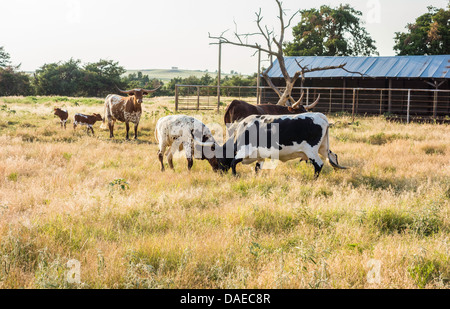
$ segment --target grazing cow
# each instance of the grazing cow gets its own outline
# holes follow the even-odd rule
[[[158,157],[161,164],[161,171],[164,171],[163,156],[166,154],[170,169],[174,169],[172,158],[174,154],[177,150],[185,150],[185,154],[188,162],[188,167],[189,171],[193,167],[194,149],[194,135],[203,142],[210,140],[214,141],[211,131],[200,121],[193,117],[182,115],[170,115],[160,118],[157,122],[155,130],[155,136],[159,146]],[[196,155],[195,158],[202,159],[202,160],[207,159],[215,172],[218,168],[217,160],[214,156],[208,160],[202,151],[201,157]],[[166,153],[166,147],[170,147],[169,148]]]
[[[130,95],[126,97],[113,94],[108,95],[105,100],[105,109],[103,123],[101,128],[106,128],[105,122],[108,121],[108,123],[110,134],[110,138],[114,138],[114,125],[116,120],[126,123],[126,139],[129,140],[129,124],[130,122],[134,123],[134,131],[135,129],[134,139],[137,139],[137,132],[140,119],[142,113],[142,109],[141,105],[143,101],[144,96],[154,92],[162,86],[159,86],[152,90],[140,89],[136,89],[125,91],[118,89],[122,93]]]
[[[54,108],[54,115],[58,116],[60,118],[61,128],[67,129],[66,128],[66,123],[68,119],[68,112],[69,111],[58,108]]]
[[[251,115],[275,115],[296,114],[303,113],[307,112],[313,108],[318,104],[320,97],[313,103],[309,105],[304,106],[299,104],[303,98],[303,94],[299,101],[292,105],[292,107],[282,106],[274,104],[264,104],[256,105],[250,104],[244,101],[234,100],[230,103],[226,109],[224,116],[224,121],[225,125],[228,125],[245,118]]]
[[[195,138],[195,143],[205,147],[213,147],[221,170],[228,171],[231,166],[232,172],[236,176],[236,165],[240,162],[247,164],[257,161],[256,173],[265,159],[275,158],[283,162],[297,158],[301,158],[306,161],[310,160],[314,167],[316,179],[318,177],[324,164],[320,156],[329,162],[335,168],[346,169],[338,164],[337,156],[329,148],[329,139],[328,132],[329,124],[326,116],[320,113],[305,113],[294,115],[253,115],[244,119],[237,125],[236,132],[222,147],[213,142],[202,142]]]
[[[73,126],[75,130],[78,125],[83,125],[87,126],[87,133],[89,133],[89,129],[91,131],[94,136],[94,134],[93,125],[98,121],[102,121],[102,118],[100,114],[86,115],[78,113],[74,116],[74,122]]]

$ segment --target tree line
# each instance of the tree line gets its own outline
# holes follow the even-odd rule
[[[20,65],[12,65],[7,51],[0,45],[0,96],[29,95],[59,95],[70,96],[103,97],[112,92],[116,92],[118,87],[122,89],[143,88],[153,88],[160,84],[164,85],[154,95],[173,96],[176,84],[204,85],[217,85],[217,79],[206,73],[203,77],[174,78],[165,84],[157,79],[152,79],[140,72],[125,75],[126,70],[115,61],[101,59],[97,62],[82,64],[80,60],[73,59],[55,63],[45,64],[31,74],[20,71]],[[299,11],[301,20],[296,26],[292,27],[293,41],[284,43],[282,51],[286,56],[365,56],[378,54],[375,43],[363,26],[362,13],[347,5],[341,5],[335,8],[324,5],[319,8]],[[407,32],[396,32],[394,49],[398,55],[419,55],[450,54],[450,3],[445,10],[429,6],[428,12],[418,17],[415,22],[407,25]],[[225,86],[256,86],[257,74],[250,76],[233,75],[224,77],[220,83]]]

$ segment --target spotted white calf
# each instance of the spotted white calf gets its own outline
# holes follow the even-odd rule
[[[184,115],[170,115],[159,119],[156,125],[155,132],[155,136],[159,146],[158,157],[161,164],[161,171],[164,171],[163,155],[166,154],[170,169],[174,169],[172,160],[174,153],[178,150],[180,151],[184,149],[187,161],[189,170],[193,167],[194,150],[199,150],[194,148],[194,135],[198,140],[205,141],[214,141],[211,131],[200,121],[192,117]],[[206,156],[201,148],[201,154],[195,151],[195,159],[207,159],[215,172],[218,168],[217,159],[213,156]],[[167,153],[165,149],[169,146]]]
[[[98,121],[102,121],[102,118],[100,114],[86,115],[78,113],[74,116],[74,122],[73,126],[75,130],[78,125],[82,125],[87,126],[87,132],[88,134],[90,130],[94,136],[94,134],[93,125]]]

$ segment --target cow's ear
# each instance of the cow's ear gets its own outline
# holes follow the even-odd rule
[[[148,92],[143,92],[143,96],[145,96],[149,94]]]
[[[289,112],[294,112],[294,109],[292,107],[288,107]]]

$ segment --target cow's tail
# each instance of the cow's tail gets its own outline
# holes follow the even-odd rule
[[[106,124],[107,112],[108,100],[110,95],[108,95],[105,100],[104,109],[104,115],[101,126],[99,127],[104,130],[107,128]]]
[[[330,126],[327,127],[326,138],[326,148],[327,152],[328,160],[332,167],[336,169],[349,169],[346,167],[342,167],[344,166],[339,165],[337,155],[330,150],[329,143],[329,128]]]

